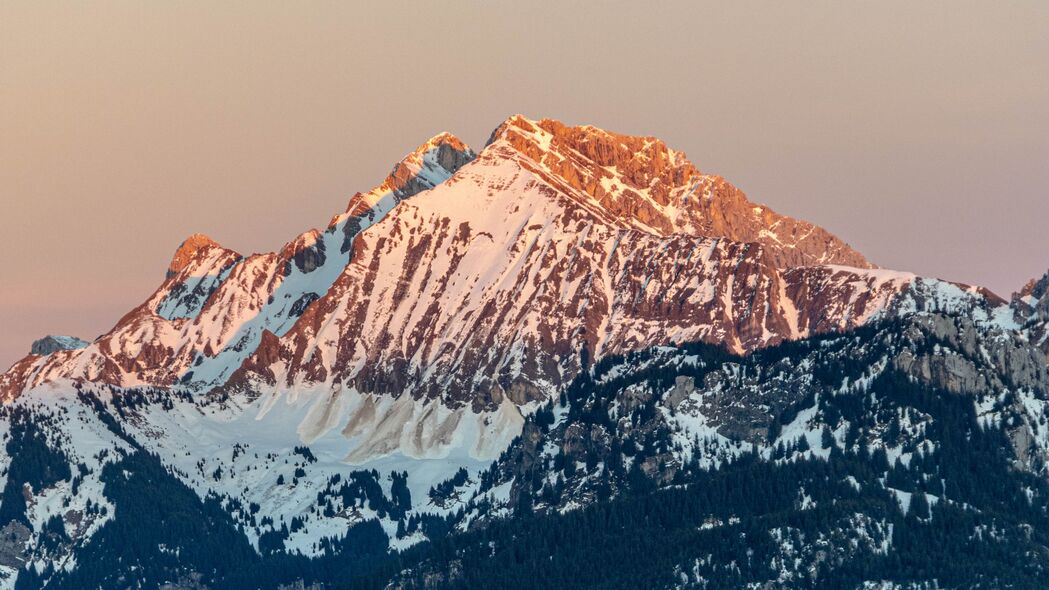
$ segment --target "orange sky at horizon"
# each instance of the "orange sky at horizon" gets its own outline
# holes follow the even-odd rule
[[[879,265],[988,287],[1005,296],[1049,268],[1049,3],[1032,1],[808,2],[521,3],[468,1],[437,3],[116,2],[84,4],[8,0],[0,5],[0,300],[0,369],[8,367],[44,334],[70,334],[92,340],[158,287],[176,246],[197,231],[243,253],[274,250],[310,227],[323,227],[354,193],[378,184],[402,155],[439,131],[451,131],[478,149],[501,121],[513,113],[660,137],[706,172],[721,174],[759,203],[828,228]]]

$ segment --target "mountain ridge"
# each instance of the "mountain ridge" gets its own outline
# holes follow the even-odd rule
[[[352,249],[355,240],[381,221],[403,201],[423,192],[463,185],[461,170],[483,165],[472,186],[446,202],[446,212],[432,212],[432,227],[399,227],[391,232],[448,232],[437,221],[451,219],[443,213],[468,217],[471,199],[503,194],[514,208],[513,199],[554,199],[541,218],[520,222],[524,233],[567,212],[558,245],[568,253],[581,251],[567,240],[595,217],[605,234],[602,244],[617,244],[586,267],[562,265],[544,272],[593,274],[600,267],[617,260],[619,244],[645,243],[652,261],[658,239],[667,240],[660,248],[715,251],[727,247],[753,259],[752,270],[735,285],[749,285],[758,274],[766,277],[761,300],[782,303],[775,318],[751,320],[749,309],[706,309],[702,321],[692,316],[692,326],[713,326],[705,337],[724,339],[737,351],[801,336],[812,330],[835,329],[892,305],[885,295],[867,310],[868,297],[856,298],[848,288],[810,280],[804,263],[849,262],[863,273],[831,272],[847,284],[895,285],[900,293],[914,275],[899,275],[890,282],[862,276],[873,266],[839,239],[812,224],[791,219],[754,204],[722,178],[702,175],[686,157],[655,138],[619,135],[590,126],[570,127],[548,118],[536,122],[515,114],[496,127],[480,156],[449,132],[436,135],[405,156],[377,188],[352,196],[344,213],[334,216],[324,231],[308,230],[274,253],[243,256],[200,234],[190,235],[175,252],[164,283],[145,304],[132,310],[70,366],[53,357],[27,376],[24,362],[0,379],[0,390],[7,399],[28,383],[60,378],[99,380],[117,385],[197,383],[221,387],[259,363],[250,356],[269,357],[258,345],[272,346],[362,258]],[[800,327],[792,318],[813,293],[812,285],[821,285],[817,299],[834,292],[860,307],[840,307],[846,324],[832,320]],[[726,274],[681,292],[683,296],[728,283],[728,292],[703,304],[724,307],[731,301],[754,298],[757,293],[733,293]],[[582,323],[592,332],[608,325],[614,277],[606,277],[603,294],[592,291],[578,301],[604,300],[605,311]],[[579,368],[542,360],[546,368],[531,368],[531,377],[516,388],[534,389],[536,383]],[[623,260],[617,276],[657,272],[641,260]],[[592,353],[604,353],[606,338],[584,337]],[[508,253],[529,247],[514,236],[505,236]],[[629,346],[648,346],[667,340],[644,336]],[[377,374],[380,381],[401,369],[397,363]],[[508,190],[521,174],[534,176],[524,184]],[[614,304],[637,310],[637,297]],[[679,260],[673,268],[695,268],[696,261]],[[419,254],[404,254],[388,272]],[[669,318],[676,312],[665,308],[654,317]],[[553,260],[528,259],[522,263],[545,265]],[[498,229],[504,221],[502,217],[484,222]],[[721,243],[758,244],[758,250]],[[506,391],[514,379],[511,374],[498,389]],[[729,271],[704,267],[700,275]],[[631,288],[643,295],[646,288],[637,281]],[[485,185],[488,173],[503,180]],[[496,229],[475,229],[490,238]],[[589,249],[603,247],[591,238]],[[311,369],[314,380],[323,371]],[[441,240],[456,240],[449,232]],[[565,206],[582,208],[574,214]],[[794,277],[791,287],[783,277]]]
[[[663,235],[674,233],[724,237],[743,242],[757,242],[776,250],[776,264],[786,267],[807,264],[838,264],[863,268],[874,266],[838,238],[817,226],[778,214],[766,206],[750,202],[743,193],[719,176],[702,174],[683,153],[672,149],[659,139],[651,136],[626,136],[587,125],[571,127],[552,119],[533,121],[521,115],[513,115],[493,131],[487,146],[503,140],[541,168],[535,172],[559,179],[619,219],[628,218],[637,227]],[[780,241],[776,228],[785,233],[786,244]]]
[[[502,584],[508,587],[777,587],[922,589],[1002,579],[1016,587],[1038,587],[1049,567],[1049,371],[1046,342],[1047,279],[1032,281],[1008,302],[985,289],[876,267],[829,232],[754,204],[722,178],[705,174],[658,139],[514,116],[503,122],[478,153],[449,133],[438,134],[407,154],[375,189],[354,194],[326,227],[307,230],[272,252],[243,255],[197,233],[178,245],[159,288],[93,343],[59,339],[36,348],[0,377],[0,588],[125,587],[131,577],[143,588],[457,588]]]

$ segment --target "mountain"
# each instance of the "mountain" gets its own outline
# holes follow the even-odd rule
[[[31,347],[31,354],[45,356],[60,350],[74,350],[84,348],[91,343],[72,336],[54,335],[49,335],[34,341]]]
[[[22,362],[0,380],[0,395],[9,399],[27,388],[62,379],[127,387],[156,386],[273,399],[305,390],[329,397],[300,427],[307,441],[358,414],[344,435],[365,437],[351,455],[361,461],[400,450],[415,456],[444,454],[456,436],[467,436],[476,456],[489,458],[500,452],[504,439],[472,424],[499,421],[509,434],[520,425],[520,406],[542,402],[580,371],[580,350],[595,358],[675,342],[720,342],[739,352],[914,311],[964,309],[992,321],[1009,314],[1003,302],[988,292],[876,268],[827,231],[756,206],[721,178],[703,175],[683,156],[658,140],[513,116],[498,127],[479,155],[449,134],[438,135],[409,154],[377,189],[353,196],[345,213],[334,217],[325,231],[307,231],[274,253],[244,257],[201,235],[192,236],[179,247],[157,292],[86,349]],[[436,400],[423,411],[406,398]]]
[[[517,405],[545,399],[579,371],[579,350],[600,356],[676,341],[725,342],[735,351],[748,351],[781,341],[861,323],[912,308],[967,306],[990,309],[1002,303],[993,296],[901,273],[837,266],[788,266],[812,259],[810,238],[831,248],[821,260],[867,262],[824,231],[754,206],[724,181],[699,175],[683,156],[651,138],[630,138],[587,127],[568,129],[558,123],[513,117],[498,128],[481,154],[446,182],[399,208],[354,241],[354,258],[332,286],[285,335],[269,339],[249,357],[226,386],[233,389],[283,391],[295,385],[346,386],[363,393],[440,397],[449,405],[495,410],[505,397]],[[806,238],[781,242],[767,228]],[[683,206],[686,202],[710,213],[706,222]],[[591,179],[592,169],[611,176],[604,183]],[[631,146],[610,155],[601,145]],[[649,186],[643,194],[630,187]],[[739,241],[752,236],[764,242]],[[520,133],[532,128],[528,141]]]
[[[437,487],[429,496],[443,507],[460,507],[456,521],[464,533],[431,546],[410,551],[379,576],[396,588],[464,588],[491,585],[510,588],[616,587],[705,588],[812,588],[1043,587],[1048,570],[1049,434],[1045,426],[1049,404],[1049,373],[1042,358],[1021,335],[982,331],[965,316],[931,314],[872,324],[852,331],[779,345],[741,357],[704,344],[658,348],[601,361],[552,404],[528,418],[521,437],[486,472]]]
[[[388,178],[371,192],[354,194],[345,212],[333,217],[325,231],[311,230],[288,242],[279,252],[243,256],[198,233],[179,245],[167,270],[164,281],[148,300],[125,315],[114,328],[82,350],[41,358],[26,357],[0,380],[0,396],[11,399],[25,388],[60,379],[133,386],[146,385],[168,386],[187,381],[197,389],[224,382],[259,342],[264,332],[283,333],[293,324],[311,302],[327,291],[349,260],[353,238],[388,213],[398,202],[447,179],[457,168],[474,156],[472,151],[450,135],[444,133],[424,143],[398,163]]]
[[[306,231],[275,252],[245,256],[197,233],[178,246],[157,291],[92,343],[35,349],[1,376],[0,579],[22,588],[357,586],[474,587],[501,562],[503,573],[555,587],[601,586],[584,578],[536,577],[538,553],[583,520],[609,511],[637,526],[624,531],[587,521],[595,536],[577,546],[579,558],[605,562],[611,586],[761,585],[920,584],[945,577],[945,555],[921,556],[892,533],[946,534],[907,509],[919,488],[930,508],[955,507],[934,526],[972,527],[989,556],[971,566],[986,580],[1021,550],[1029,563],[1011,579],[1018,587],[1044,574],[1047,439],[1046,277],[1007,301],[984,289],[878,268],[828,231],[753,203],[724,179],[706,174],[661,141],[515,115],[501,123],[477,153],[449,133],[438,134],[405,156],[378,187],[353,196],[325,228]],[[681,546],[651,545],[660,557],[634,572],[601,547],[654,533],[641,515],[668,497],[674,499],[663,517]],[[705,514],[675,512],[695,489],[756,484],[777,481],[777,494],[753,505],[733,494],[702,498],[716,508]],[[691,529],[712,537],[759,535],[763,562],[728,575],[724,565],[746,561],[745,546],[719,548]],[[958,466],[980,464],[1010,493],[994,499]],[[519,535],[536,540],[513,566],[492,558]],[[859,486],[843,508],[831,499]]]
[[[616,224],[664,237],[681,233],[698,236],[723,237],[736,242],[757,243],[765,247],[774,265],[782,268],[807,265],[834,264],[863,268],[873,267],[864,257],[827,231],[810,223],[783,216],[766,207],[751,203],[742,192],[720,177],[703,174],[680,152],[670,149],[658,138],[625,136],[589,126],[571,127],[550,119],[532,121],[519,115],[508,119],[493,132],[488,145],[499,144],[519,165],[559,192],[602,217],[612,219]]]
[[[1039,279],[1032,279],[1018,292],[1013,295],[1012,304],[1018,321],[1023,324],[1023,330],[1031,341],[1041,348],[1049,357],[1049,271]]]

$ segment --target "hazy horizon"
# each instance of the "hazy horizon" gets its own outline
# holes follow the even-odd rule
[[[4,368],[28,352],[31,341],[50,333],[96,338],[161,284],[170,256],[185,237],[199,231],[242,253],[270,251],[343,210],[352,193],[371,189],[407,151],[440,131],[449,131],[479,149],[492,129],[512,113],[659,137],[686,154],[703,171],[722,175],[759,203],[830,229],[880,266],[987,287],[1005,297],[1049,268],[1049,75],[1049,5],[1037,2],[807,3],[801,8],[766,3],[562,4],[480,3],[286,6],[269,2],[150,4],[117,2],[94,8],[15,1],[0,6],[0,239],[5,271],[0,286],[0,365]]]

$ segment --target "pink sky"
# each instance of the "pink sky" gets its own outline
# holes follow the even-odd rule
[[[28,351],[31,340],[52,332],[95,338],[161,283],[170,255],[185,236],[200,231],[243,253],[273,250],[305,229],[324,225],[354,192],[378,183],[402,154],[438,131],[449,130],[478,148],[498,122],[514,112],[662,137],[707,172],[721,173],[759,202],[830,228],[880,265],[985,286],[1006,295],[1049,266],[1049,3],[1034,1],[866,2],[596,3],[455,2],[354,6],[344,3],[111,2],[93,6],[14,0],[0,4],[0,363],[5,367]]]

